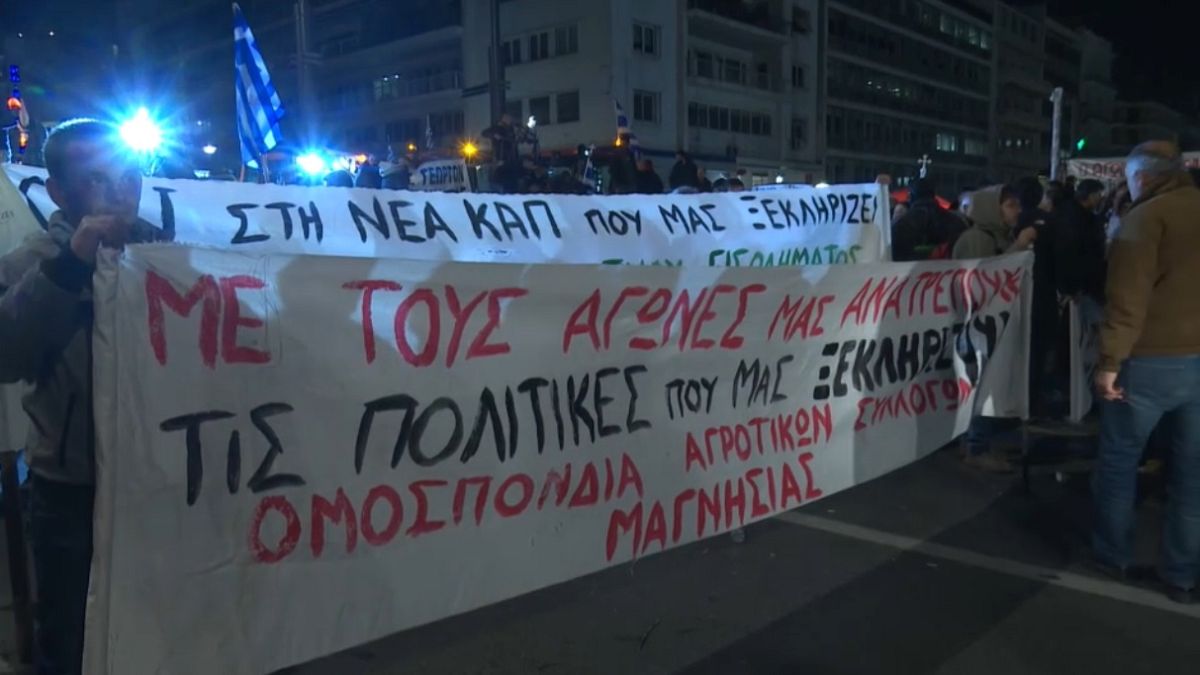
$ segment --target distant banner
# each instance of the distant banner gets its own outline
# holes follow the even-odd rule
[[[1080,180],[1087,179],[1098,179],[1109,187],[1125,180],[1124,168],[1126,160],[1123,156],[1113,158],[1081,159],[1073,159],[1067,160],[1067,172],[1069,176],[1073,176]],[[1200,152],[1184,152],[1183,158],[1187,168],[1200,168]]]
[[[106,253],[96,277],[95,375],[98,476],[94,562],[87,632],[88,672],[258,675],[711,536],[817,500],[921,458],[963,432],[975,408],[994,415],[1025,416],[1031,255],[890,265],[849,265],[788,270],[494,265],[254,254],[152,244]]]
[[[139,215],[174,234],[174,241],[247,252],[519,263],[582,263],[782,267],[870,262],[890,259],[890,217],[885,191],[875,184],[806,188],[767,193],[595,196],[463,194],[342,188],[263,185],[212,181],[146,179]],[[3,171],[18,186],[41,222],[55,209],[44,188],[45,170],[6,164]],[[440,169],[427,180],[445,179]]]
[[[426,162],[420,165],[412,175],[411,182],[411,189],[421,191],[466,192],[472,191],[468,175],[468,167],[463,159],[452,160],[438,160]]]

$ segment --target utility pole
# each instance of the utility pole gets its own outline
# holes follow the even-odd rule
[[[496,123],[506,109],[504,64],[501,49],[500,10],[500,0],[488,0],[491,41],[489,71],[489,84],[491,123]]]
[[[1062,103],[1063,91],[1062,87],[1055,87],[1049,98],[1053,105],[1052,128],[1050,176],[1052,180],[1057,180],[1059,176],[1060,166],[1061,161],[1060,157],[1061,135]]]
[[[308,0],[297,0],[294,9],[296,36],[296,57],[298,92],[300,103],[300,113],[299,118],[302,122],[303,133],[310,134],[314,130],[315,108],[310,66],[310,55],[308,47]]]

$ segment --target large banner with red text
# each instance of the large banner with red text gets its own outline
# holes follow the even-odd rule
[[[96,278],[97,509],[95,558],[87,637],[89,672],[257,675],[695,541],[801,506],[903,466],[943,445],[964,430],[974,410],[1005,416],[1025,415],[1030,254],[974,261],[810,267],[797,270],[467,264],[254,254],[150,244],[105,257]]]
[[[890,212],[886,189],[875,184],[799,187],[781,191],[680,195],[575,196],[571,195],[505,195],[247,184],[228,182],[147,178],[143,185],[139,216],[166,231],[177,242],[255,253],[321,254],[351,256],[517,263],[594,263],[673,266],[681,265],[787,267],[890,260]],[[18,190],[26,208],[42,223],[56,209],[45,189],[46,170],[18,165],[3,165],[3,171]]]

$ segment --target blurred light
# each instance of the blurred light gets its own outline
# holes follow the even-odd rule
[[[23,38],[23,34],[22,32],[18,32],[17,36],[19,37],[17,38]]]
[[[823,182],[818,182],[814,187],[818,189],[825,189],[830,187],[829,183]]]
[[[536,116],[532,115],[528,119],[526,124],[529,129],[534,129],[537,125],[537,121]]]
[[[48,34],[50,38],[55,36],[55,32],[52,30],[50,30]]]
[[[777,184],[781,184],[784,182],[784,178],[782,174],[778,174],[775,178],[775,183]]]
[[[1076,143],[1076,147],[1077,151],[1082,151],[1085,149],[1087,142],[1087,138],[1080,138]]]
[[[416,144],[414,143],[415,142],[409,141],[406,146],[406,150],[409,152],[416,152],[417,148]]]
[[[310,152],[297,156],[296,163],[303,172],[308,175],[314,177],[324,174],[326,171],[326,163],[324,159],[318,155]]]
[[[352,166],[352,159],[347,157],[340,157],[333,160],[330,165],[332,170],[350,170]]]
[[[202,147],[202,152],[207,155],[213,155],[217,152],[217,147],[211,144],[207,144]]]
[[[9,97],[7,100],[7,106],[8,110],[12,112],[16,112],[20,110],[23,105],[19,98],[13,97]]]
[[[367,162],[368,158],[366,154],[362,154],[360,153],[354,157],[354,161],[360,164],[364,164]]]
[[[478,147],[472,141],[468,140],[461,145],[461,152],[463,156],[469,160],[475,157],[478,152]]]
[[[196,179],[208,179],[211,174],[210,170],[194,169],[193,173]]]
[[[620,136],[618,136],[615,141],[614,143],[615,147],[621,147],[622,145],[622,140]]]
[[[161,128],[151,117],[147,108],[141,106],[132,117],[121,124],[119,128],[119,134],[123,141],[133,150],[140,153],[152,153],[162,144],[163,136]]]

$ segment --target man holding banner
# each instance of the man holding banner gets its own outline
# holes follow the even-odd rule
[[[90,283],[99,246],[119,248],[126,243],[155,240],[159,230],[137,218],[141,187],[140,171],[131,157],[113,151],[112,127],[90,119],[62,123],[46,142],[47,189],[60,210],[50,216],[47,231],[30,237],[23,246],[0,259],[0,345],[0,379],[4,382],[28,381],[35,387],[23,402],[34,426],[28,446],[31,459],[33,494],[31,513],[33,553],[38,590],[36,648],[40,674],[79,672],[82,651],[84,616],[92,548],[92,511],[94,476],[91,359],[92,305]]]
[[[1124,219],[1111,248],[1105,317],[1100,330],[1100,358],[1095,379],[1098,393],[1103,399],[1099,460],[1092,483],[1097,514],[1092,547],[1099,563],[1115,576],[1128,577],[1134,550],[1134,511],[1138,462],[1152,431],[1163,416],[1172,416],[1173,445],[1169,465],[1169,496],[1158,571],[1172,601],[1193,603],[1193,590],[1200,571],[1200,296],[1196,292],[1194,274],[1200,263],[1200,193],[1185,171],[1177,148],[1171,143],[1153,142],[1136,147],[1124,166],[1134,206]]]

